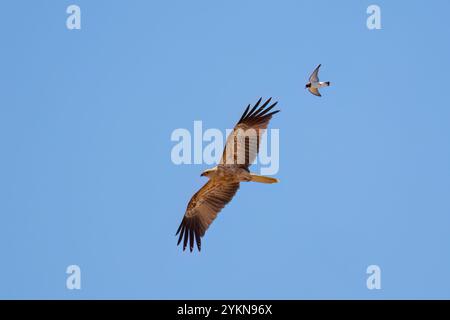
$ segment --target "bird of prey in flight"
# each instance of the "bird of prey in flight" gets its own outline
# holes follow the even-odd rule
[[[310,77],[308,82],[305,87],[306,88],[313,94],[317,96],[321,97],[321,95],[318,89],[324,87],[330,86],[330,82],[329,81],[325,82],[320,82],[318,76],[319,69],[321,65],[320,63],[313,72]]]
[[[280,111],[270,111],[276,106],[276,102],[267,107],[271,101],[271,97],[260,106],[262,98],[261,97],[251,109],[249,104],[228,138],[220,162],[216,167],[204,171],[201,175],[210,179],[190,200],[184,216],[175,235],[179,234],[178,245],[183,241],[183,252],[189,243],[190,252],[194,251],[194,240],[199,251],[201,250],[201,239],[210,225],[224,206],[230,202],[239,188],[241,182],[253,181],[263,183],[275,183],[279,181],[275,178],[254,174],[249,171],[249,167],[255,160],[258,152],[261,138],[273,115]]]

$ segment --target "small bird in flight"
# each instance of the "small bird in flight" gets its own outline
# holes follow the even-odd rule
[[[305,87],[306,88],[313,94],[317,96],[321,97],[321,95],[318,89],[324,87],[330,86],[330,82],[329,81],[325,82],[320,82],[318,76],[319,69],[321,65],[320,63],[313,72],[310,77],[308,82]]]
[[[262,99],[261,97],[252,108],[248,105],[245,111],[229,136],[219,164],[214,168],[205,170],[201,175],[210,179],[190,200],[181,223],[176,233],[179,237],[177,245],[183,240],[183,252],[186,248],[188,243],[192,253],[195,241],[199,252],[201,248],[201,239],[210,225],[224,206],[230,202],[239,188],[241,182],[253,181],[263,183],[275,183],[279,181],[275,178],[254,174],[249,171],[249,167],[256,159],[262,135],[266,129],[273,115],[279,112],[279,110],[269,112],[276,106],[277,102],[270,105],[271,97],[258,108]]]

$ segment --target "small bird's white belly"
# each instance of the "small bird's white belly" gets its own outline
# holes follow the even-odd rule
[[[311,82],[311,87],[316,88],[320,88],[328,86],[329,85],[325,82]]]

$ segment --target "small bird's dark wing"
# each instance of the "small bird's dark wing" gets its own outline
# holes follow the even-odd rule
[[[179,245],[183,239],[183,251],[186,249],[188,242],[191,253],[193,250],[195,240],[199,251],[201,250],[201,239],[210,225],[224,206],[229,203],[236,193],[239,188],[239,182],[232,182],[217,178],[213,178],[208,181],[191,199],[187,207],[186,212],[178,229],[176,235],[180,234],[178,241]]]
[[[315,95],[321,97],[321,95],[317,88],[310,87],[308,88],[309,92],[310,92]]]
[[[319,80],[318,74],[319,70],[319,69],[321,66],[321,64],[319,64],[316,68],[311,75],[309,79],[309,82],[318,82]]]

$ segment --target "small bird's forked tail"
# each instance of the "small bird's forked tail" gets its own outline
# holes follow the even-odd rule
[[[251,174],[251,181],[255,182],[271,184],[271,183],[275,183],[279,182],[279,180],[275,178],[259,175],[252,173]]]

